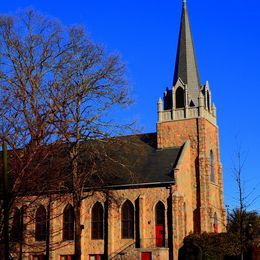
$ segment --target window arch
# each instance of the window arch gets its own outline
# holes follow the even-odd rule
[[[68,204],[65,208],[63,212],[63,240],[74,240],[74,209],[71,204]]]
[[[184,97],[184,89],[182,87],[178,87],[175,93],[176,101],[176,108],[183,108],[185,106]]]
[[[215,233],[218,233],[218,219],[216,211],[214,214],[214,219],[213,228]]]
[[[104,221],[104,212],[102,204],[100,202],[96,202],[92,209],[92,239],[103,239]]]
[[[156,204],[155,211],[155,218],[156,224],[163,224],[164,226],[165,220],[165,209],[164,204],[160,201]]]
[[[126,200],[122,207],[121,216],[122,237],[124,239],[133,239],[134,237],[134,207],[132,203],[128,200]]]
[[[212,149],[210,152],[210,180],[211,182],[215,182],[214,166],[214,155]]]
[[[165,244],[165,208],[164,204],[160,201],[156,204],[155,211],[155,228],[156,242],[156,246],[159,247],[163,247]]]
[[[45,207],[42,205],[40,206],[39,206],[36,212],[36,220],[35,235],[35,239],[38,241],[44,241],[46,240],[47,230],[47,216]]]
[[[21,241],[22,237],[23,219],[22,209],[20,209],[16,207],[13,212],[13,218],[11,230],[10,235],[10,239],[15,242]]]

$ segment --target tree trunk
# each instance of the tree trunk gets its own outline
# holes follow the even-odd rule
[[[4,209],[4,237],[5,253],[5,258],[6,260],[9,259],[9,188],[8,175],[8,171],[7,164],[8,166],[7,159],[7,148],[5,143],[4,140],[2,145],[3,157],[3,165],[4,183],[3,191],[4,199],[3,203]]]
[[[77,201],[76,197],[75,199],[74,197],[74,211],[75,223],[74,248],[75,256],[75,260],[81,260],[81,230],[82,232],[81,225],[81,218],[80,214],[81,208],[81,201]]]
[[[19,260],[22,260],[23,254],[23,247],[24,231],[24,219],[23,221],[24,215],[24,207],[21,208],[20,221],[20,227],[19,242]]]

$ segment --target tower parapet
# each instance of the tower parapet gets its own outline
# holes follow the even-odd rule
[[[180,120],[185,119],[197,118],[202,117],[208,120],[211,124],[217,125],[216,114],[216,109],[215,105],[211,102],[211,93],[208,82],[203,86],[200,87],[200,91],[199,93],[198,100],[195,105],[191,99],[190,100],[189,90],[186,84],[179,78],[175,85],[171,90],[166,90],[164,94],[164,103],[160,97],[158,104],[158,123],[163,122]]]

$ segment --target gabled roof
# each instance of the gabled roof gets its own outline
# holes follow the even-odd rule
[[[179,77],[188,87],[188,92],[194,104],[197,105],[198,101],[199,93],[200,82],[198,69],[196,59],[194,48],[190,25],[186,1],[183,1],[181,21],[180,28],[178,44],[175,67],[173,85],[174,87]]]

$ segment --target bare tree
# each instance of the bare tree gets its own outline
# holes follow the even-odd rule
[[[237,185],[238,191],[239,211],[239,234],[240,246],[240,250],[241,260],[243,260],[244,242],[244,230],[243,228],[244,224],[244,220],[243,215],[246,209],[245,194],[244,195],[242,176],[242,172],[244,165],[245,161],[242,161],[241,154],[241,149],[239,149],[237,153],[237,165],[234,170],[235,176],[235,180]]]
[[[238,207],[231,212],[228,216],[228,226],[227,228],[229,232],[237,233],[239,237],[240,245],[240,259],[243,260],[244,258],[244,253],[245,249],[248,244],[248,240],[249,238],[248,233],[254,221],[251,224],[250,221],[257,218],[257,213],[248,211],[248,208],[253,205],[254,202],[259,198],[259,194],[256,194],[256,189],[254,188],[248,193],[245,189],[245,181],[243,177],[243,173],[246,160],[242,153],[241,147],[238,147],[236,154],[236,163],[234,167],[234,176],[237,189],[238,197],[237,196],[238,203]]]
[[[70,33],[73,48],[64,59],[70,60],[69,66],[64,66],[62,74],[62,81],[66,84],[60,84],[55,86],[53,94],[53,108],[58,119],[54,121],[61,139],[68,144],[69,159],[73,177],[73,202],[75,209],[75,255],[80,257],[81,233],[81,226],[80,213],[81,203],[84,198],[84,188],[89,180],[89,176],[96,174],[95,161],[97,156],[105,156],[105,151],[102,147],[102,145],[98,145],[98,151],[96,148],[96,142],[107,142],[108,138],[122,130],[122,126],[112,122],[109,118],[108,113],[111,108],[117,105],[125,105],[129,103],[125,86],[125,81],[123,77],[124,67],[119,61],[118,56],[105,57],[103,49],[99,46],[95,45],[86,39],[83,30],[74,28]],[[88,162],[88,174],[86,174],[86,167],[79,167],[82,163],[81,152],[82,154],[81,142],[89,139],[96,140],[95,144],[89,142],[87,149],[88,156],[93,157]]]
[[[113,120],[110,114],[115,108],[127,106],[131,103],[129,96],[125,76],[125,68],[118,55],[107,55],[102,46],[92,42],[82,27],[73,27],[65,28],[58,22],[43,16],[32,10],[28,10],[16,16],[1,16],[0,21],[0,76],[1,98],[0,103],[1,125],[0,139],[5,141],[12,152],[12,191],[14,195],[10,201],[10,208],[15,198],[15,194],[24,191],[24,179],[29,180],[31,186],[40,178],[46,176],[39,176],[39,171],[51,155],[62,146],[66,148],[66,157],[64,167],[72,173],[71,187],[75,214],[75,255],[77,260],[81,258],[81,221],[80,216],[81,202],[85,197],[84,188],[95,184],[91,179],[95,174],[102,184],[102,176],[98,175],[97,160],[107,159],[115,162],[107,152],[105,144],[119,142],[119,139],[111,138],[119,134],[125,133],[132,128],[132,124],[123,125]],[[83,149],[88,158],[87,162],[82,159]]]
[[[50,145],[53,134],[53,126],[49,124],[51,112],[49,107],[45,105],[45,99],[48,98],[48,80],[51,74],[56,72],[52,69],[58,64],[57,58],[64,52],[59,47],[59,36],[60,30],[58,24],[47,19],[39,16],[31,11],[28,11],[19,17],[17,16],[12,17],[4,16],[0,18],[0,67],[1,91],[0,102],[1,128],[0,139],[8,144],[9,151],[9,164],[11,165],[8,178],[10,181],[8,188],[8,210],[9,212],[12,208],[19,195],[27,195],[28,185],[30,185],[30,191],[34,189],[43,176],[39,176],[39,170],[51,150],[52,145]],[[11,224],[5,223],[5,226]],[[48,148],[44,147],[48,144]]]

